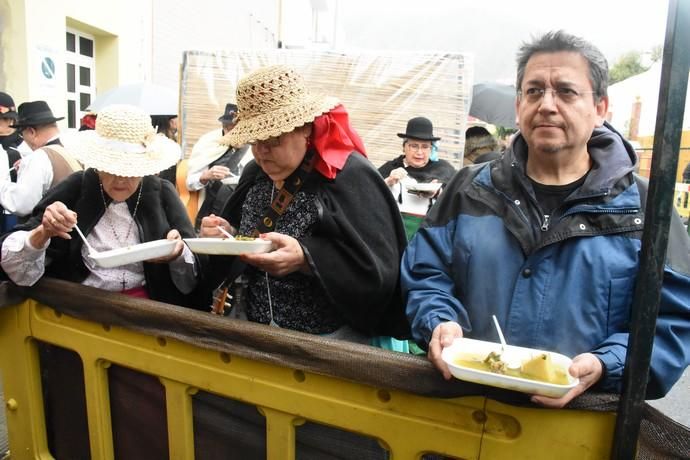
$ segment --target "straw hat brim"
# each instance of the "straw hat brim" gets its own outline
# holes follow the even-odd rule
[[[241,145],[274,137],[287,133],[312,121],[318,116],[331,110],[341,102],[335,97],[320,95],[309,95],[296,104],[287,105],[271,111],[247,118],[242,117],[241,106],[236,125],[227,135],[230,144],[236,147]]]
[[[134,144],[114,143],[102,137],[94,130],[78,132],[74,145],[70,146],[70,153],[87,168],[92,168],[122,177],[142,177],[156,174],[176,164],[179,160],[181,151],[179,145],[161,134],[152,135],[147,145],[141,144]],[[127,148],[133,149],[127,152]]]

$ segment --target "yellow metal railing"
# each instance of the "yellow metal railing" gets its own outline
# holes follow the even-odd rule
[[[256,406],[266,419],[266,451],[269,459],[295,459],[295,427],[307,420],[376,438],[389,451],[391,459],[417,459],[426,451],[464,459],[543,459],[556,457],[563,459],[591,459],[608,458],[615,418],[613,413],[572,410],[552,410],[508,405],[480,396],[439,399],[364,383],[313,371],[310,366],[282,365],[245,357],[243,350],[215,350],[206,344],[202,347],[160,333],[151,335],[117,326],[75,318],[29,298],[15,305],[0,308],[0,367],[2,371],[12,460],[51,458],[47,445],[43,410],[37,340],[76,351],[83,361],[90,446],[93,459],[113,459],[107,367],[113,363],[158,376],[166,391],[169,450],[171,459],[191,459],[195,458],[192,407],[192,394],[202,390]],[[395,354],[361,346],[383,363],[388,355],[395,361]],[[106,300],[88,306],[84,310],[117,308]],[[79,303],[79,286],[73,286],[72,294]],[[413,385],[416,375],[409,375]],[[197,341],[203,343],[203,333]]]

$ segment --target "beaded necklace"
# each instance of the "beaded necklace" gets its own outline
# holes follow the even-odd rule
[[[108,225],[116,241],[122,246],[126,246],[128,240],[130,236],[135,223],[135,217],[136,217],[142,193],[143,185],[143,180],[139,185],[138,190],[139,188],[137,199],[132,216],[132,220],[130,221],[124,238],[120,238],[111,219],[110,215],[107,215],[108,205],[106,200],[102,182],[99,182],[101,195],[104,206],[104,212],[103,219]],[[126,290],[127,284],[126,275],[127,271],[122,269],[122,278],[121,282],[122,286],[122,291]]]
[[[107,222],[116,240],[117,241],[122,244],[125,244],[131,233],[135,220],[142,193],[143,183],[140,183],[138,189],[139,189],[137,199],[132,216],[132,220],[129,224],[126,235],[125,234],[124,240],[120,238],[109,216],[107,216]],[[105,216],[105,212],[107,212],[108,204],[106,200],[103,187],[102,182],[99,182],[100,187],[100,191],[102,198],[104,206],[104,218]]]

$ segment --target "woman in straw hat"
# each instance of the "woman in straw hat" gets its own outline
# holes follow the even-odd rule
[[[238,115],[236,126],[227,135],[231,145],[251,144],[255,161],[245,167],[236,190],[227,203],[221,216],[209,216],[202,220],[201,236],[220,237],[218,226],[236,234],[261,236],[273,242],[275,251],[263,254],[245,254],[240,256],[248,282],[246,313],[249,320],[305,332],[362,341],[383,332],[387,335],[406,335],[408,327],[401,304],[398,286],[400,257],[405,245],[405,235],[395,202],[378,172],[366,158],[363,143],[349,123],[348,114],[336,98],[309,93],[302,77],[290,68],[278,65],[258,69],[239,81],[237,92]],[[243,267],[225,257],[213,256],[209,276],[220,274],[233,279]]]
[[[95,129],[80,132],[72,152],[88,169],[73,174],[50,190],[34,210],[30,220],[3,239],[1,268],[18,285],[33,285],[43,274],[107,290],[193,307],[199,260],[182,242],[181,237],[194,237],[194,230],[173,186],[155,175],[177,161],[179,149],[174,142],[162,136],[156,136],[149,116],[134,106],[114,105],[104,108],[98,115]],[[159,383],[151,377],[114,365],[109,368],[111,398],[131,400],[138,414],[125,414],[122,404],[112,404],[113,428],[119,458],[167,458],[167,433],[165,423],[159,415],[165,411],[165,398]],[[46,346],[42,352],[50,357],[44,363],[52,379],[45,397],[51,423],[49,430],[57,458],[88,458],[89,449],[85,415],[78,408],[83,406],[83,380],[70,378],[71,374],[81,375],[79,358],[63,349]],[[160,239],[178,240],[175,250],[167,257],[110,268],[98,267],[88,255],[88,249],[73,230],[77,223],[92,247],[99,252]],[[82,440],[62,445],[60,439]]]
[[[155,174],[176,162],[179,149],[175,143],[154,133],[149,116],[135,106],[112,105],[99,113],[95,130],[80,131],[71,152],[89,169],[72,175],[49,192],[34,210],[32,218],[3,241],[2,268],[18,285],[32,285],[44,274],[112,291],[122,291],[171,303],[189,304],[188,294],[196,287],[195,266],[197,260],[181,241],[181,237],[193,237],[193,229],[173,187],[161,181]],[[100,268],[88,255],[88,249],[73,231],[78,219],[80,228],[93,248],[99,252],[165,238],[179,241],[172,255],[148,263],[140,262],[112,268]],[[50,264],[45,263],[46,252],[50,257]]]

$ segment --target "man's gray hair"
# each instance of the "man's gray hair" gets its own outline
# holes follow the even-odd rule
[[[517,52],[517,74],[516,89],[520,89],[524,76],[527,63],[532,56],[537,53],[576,52],[583,56],[589,64],[590,76],[590,82],[597,100],[607,96],[608,77],[608,62],[600,50],[590,43],[579,37],[567,33],[562,30],[548,32],[529,43],[524,42]]]

